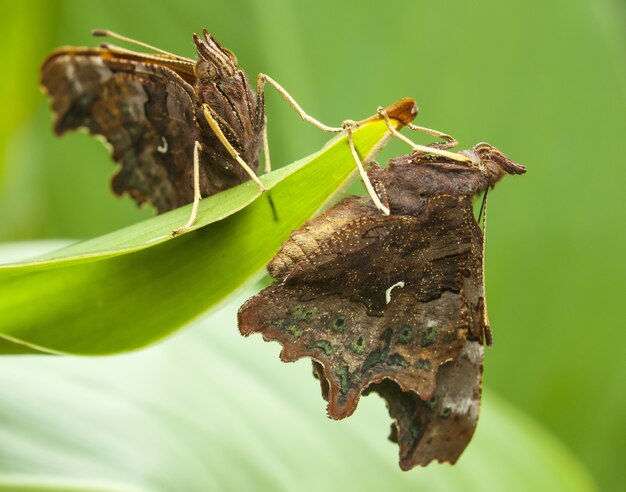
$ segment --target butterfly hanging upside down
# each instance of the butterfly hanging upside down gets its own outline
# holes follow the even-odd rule
[[[257,176],[260,151],[264,148],[266,171],[270,168],[264,105],[264,85],[271,84],[303,119],[324,131],[337,132],[345,130],[358,167],[370,194],[380,208],[385,212],[367,179],[364,168],[351,140],[351,131],[360,123],[348,120],[340,127],[330,127],[309,116],[283,88],[269,76],[259,73],[255,95],[246,75],[237,65],[236,57],[204,29],[202,37],[194,35],[198,60],[184,58],[108,31],[96,30],[94,35],[111,37],[152,50],[155,54],[140,53],[107,44],[97,48],[62,48],[53,52],[42,65],[41,84],[51,100],[55,118],[55,132],[60,135],[67,131],[85,128],[93,134],[102,136],[112,147],[113,159],[122,165],[111,183],[117,195],[127,193],[139,204],[152,203],[160,213],[194,202],[189,221],[173,233],[188,231],[195,224],[200,197],[211,195],[251,179],[264,191],[263,185]],[[403,125],[447,140],[440,148],[416,146],[422,150],[460,160],[469,159],[446,151],[455,141],[446,134],[409,124],[418,112],[413,99],[405,99],[388,108],[385,117],[396,121],[388,126],[394,131]]]
[[[389,169],[372,166],[368,175],[383,204],[391,211],[389,215],[381,214],[368,198],[349,197],[293,233],[267,267],[275,283],[245,303],[239,313],[239,328],[244,335],[260,332],[265,340],[282,343],[281,359],[286,362],[310,356],[332,419],[341,419],[353,413],[361,395],[376,391],[385,399],[393,422],[390,438],[400,445],[400,467],[405,470],[434,461],[455,463],[473,435],[477,423],[481,392],[483,345],[491,339],[484,294],[483,253],[484,238],[472,208],[472,198],[491,187],[506,174],[521,174],[526,171],[489,144],[478,144],[473,150],[459,153],[470,158],[474,165],[417,153],[391,160]]]

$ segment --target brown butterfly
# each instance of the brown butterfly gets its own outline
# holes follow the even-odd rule
[[[101,136],[112,146],[113,159],[122,165],[111,183],[117,195],[127,193],[139,204],[152,203],[160,213],[194,201],[194,148],[199,169],[199,191],[202,196],[210,195],[256,177],[264,129],[263,92],[253,93],[246,75],[238,66],[235,56],[216,41],[207,31],[203,29],[203,37],[194,36],[198,60],[183,58],[105,31],[94,31],[99,35],[111,35],[152,49],[159,54],[142,54],[107,45],[99,48],[62,48],[55,51],[46,59],[41,70],[41,84],[50,98],[55,117],[54,129],[58,135],[80,128]],[[243,167],[223,142],[223,136],[249,168]]]
[[[473,213],[472,197],[490,188],[506,174],[520,174],[526,171],[489,144],[480,144],[462,154],[472,159],[474,166],[418,153],[392,160],[387,170],[374,165],[368,174],[383,203],[391,210],[386,217],[366,198],[349,197],[293,233],[267,268],[276,282],[245,303],[238,314],[241,334],[262,333],[264,338],[282,343],[281,359],[286,362],[310,356],[332,419],[342,419],[355,411],[360,395],[375,391],[385,399],[393,421],[391,439],[400,445],[400,467],[405,470],[434,461],[454,463],[468,444],[477,423],[481,391],[483,344],[491,340],[486,310],[483,277],[483,234]]]

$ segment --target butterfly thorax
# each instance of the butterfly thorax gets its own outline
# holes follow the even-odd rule
[[[475,161],[475,165],[425,155],[421,153],[415,153],[390,160],[389,169],[393,172],[388,172],[375,165],[367,172],[383,203],[387,202],[393,213],[415,215],[422,212],[429,198],[445,195],[473,197],[492,187],[506,174],[521,174],[525,172],[524,166],[515,163],[491,145],[482,143],[477,145],[471,150],[462,152]]]

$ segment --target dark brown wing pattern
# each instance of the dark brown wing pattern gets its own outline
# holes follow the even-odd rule
[[[193,199],[193,151],[196,140],[202,144],[200,155],[200,180],[202,196],[207,196],[250,179],[214,135],[204,117],[202,105],[208,103],[225,136],[256,171],[263,128],[263,108],[251,90],[245,74],[237,67],[233,56],[205,32],[204,38],[195,37],[199,56],[196,63],[161,55],[140,55],[102,48],[63,48],[52,53],[42,67],[41,83],[50,98],[55,116],[55,132],[60,135],[71,130],[86,128],[90,133],[104,137],[112,147],[113,159],[122,165],[113,180],[113,190],[118,194],[129,193],[138,204],[146,202],[153,204],[159,213],[190,203]]]
[[[452,164],[413,156],[392,161],[389,169],[372,168],[368,174],[393,213],[385,217],[365,198],[350,197],[293,233],[267,268],[277,282],[244,304],[239,313],[239,327],[244,336],[259,331],[265,339],[282,343],[281,360],[290,361],[311,356],[328,405],[329,417],[339,419],[350,415],[356,408],[360,395],[375,391],[385,399],[393,422],[391,438],[400,444],[400,465],[404,470],[436,460],[454,463],[471,439],[478,418],[481,389],[483,347],[486,324],[482,266],[483,235],[473,215],[471,197],[496,182],[504,173],[476,180],[490,164],[474,169],[468,167],[449,169]],[[445,189],[445,193],[436,193],[436,188]]]

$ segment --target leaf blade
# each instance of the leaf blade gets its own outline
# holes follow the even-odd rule
[[[185,207],[100,238],[76,244],[38,259],[0,267],[0,336],[25,343],[43,352],[100,355],[133,350],[158,341],[217,304],[260,271],[293,229],[301,225],[350,179],[356,169],[343,136],[333,139],[321,152],[265,177],[280,220],[274,222],[271,208],[252,182],[226,191],[226,208],[213,206],[222,198],[217,195],[203,201],[197,230],[172,239],[169,232],[187,219],[189,208]],[[354,132],[355,144],[363,156],[388,135],[384,122],[373,119]],[[38,309],[31,309],[35,301]]]

